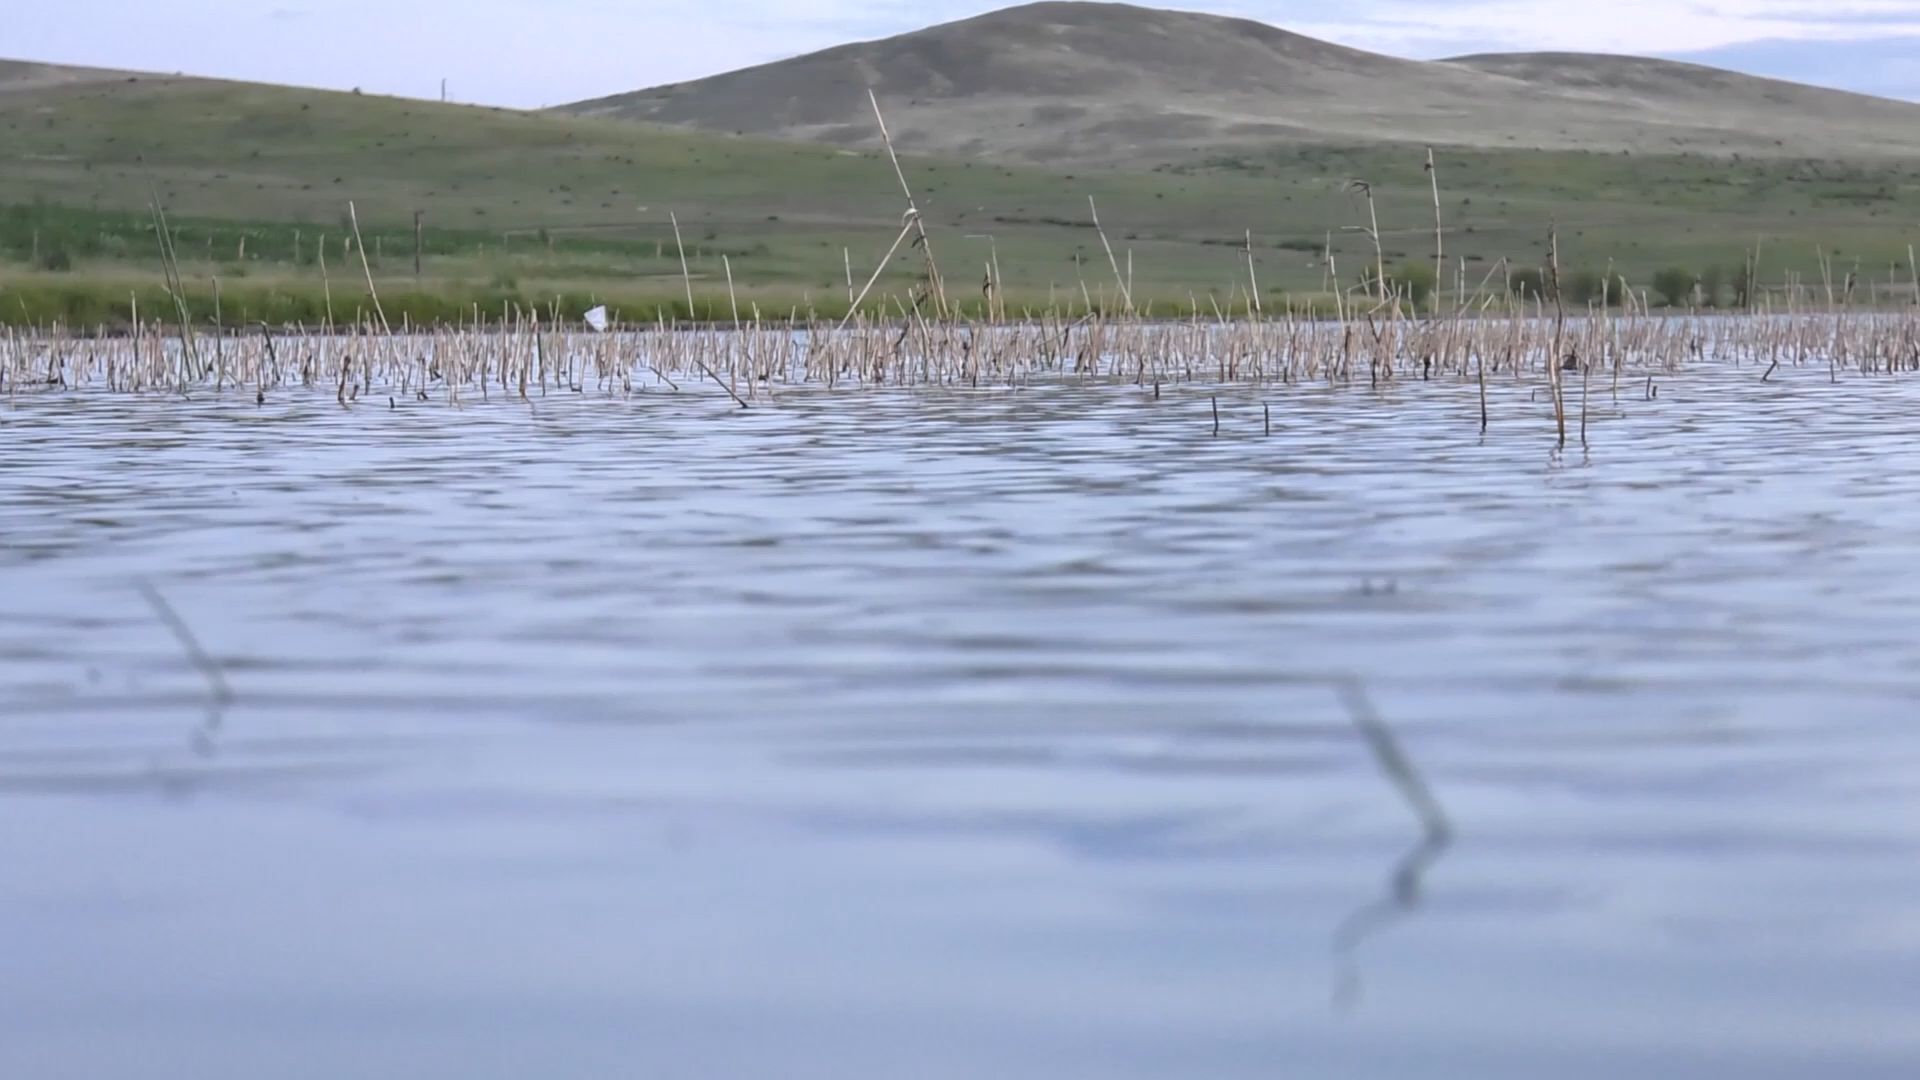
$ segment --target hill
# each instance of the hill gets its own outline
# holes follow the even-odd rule
[[[752,134],[849,146],[872,146],[877,137],[865,91],[882,94],[896,141],[919,152],[1015,160],[1135,165],[1194,160],[1282,143],[1402,143],[1478,147],[1826,157],[1920,155],[1920,106],[1679,64],[1626,57],[1543,54],[1422,63],[1325,43],[1250,20],[1104,3],[1048,3],[1013,8],[879,41],[854,44],[701,80],[564,106],[568,114],[641,120],[703,131]]]
[[[146,207],[156,190],[169,211],[189,280],[221,279],[231,300],[243,289],[320,298],[324,247],[336,301],[357,289],[358,259],[343,264],[346,203],[355,201],[380,291],[428,291],[458,307],[567,294],[667,303],[684,295],[670,212],[680,221],[697,295],[726,309],[729,267],[744,301],[772,311],[845,303],[847,263],[864,276],[898,233],[901,199],[890,165],[875,151],[716,135],[617,120],[493,109],[185,77],[94,73],[13,62],[13,89],[0,93],[0,320],[26,317],[23,290],[91,291],[125,307],[128,287],[157,284],[155,241]],[[1339,146],[1275,142],[1155,171],[1077,167],[1050,169],[911,155],[904,161],[950,283],[973,296],[994,252],[1017,303],[1111,289],[1112,275],[1086,203],[1094,196],[1119,261],[1133,264],[1137,297],[1209,310],[1247,282],[1244,244],[1250,231],[1260,286],[1274,294],[1326,288],[1324,249],[1331,242],[1345,280],[1373,261],[1371,241],[1349,230],[1366,212],[1346,188],[1351,177],[1371,182],[1390,267],[1430,259],[1433,210],[1423,148],[1380,142]],[[1920,162],[1850,161],[1443,148],[1438,153],[1449,253],[1477,283],[1504,259],[1537,266],[1549,223],[1557,221],[1568,270],[1614,268],[1641,283],[1666,265],[1736,267],[1757,239],[1775,281],[1791,269],[1816,282],[1815,251],[1840,257],[1842,269],[1883,285],[1912,238],[1900,231],[1920,213]],[[902,291],[915,275],[918,252],[904,251],[878,291]],[[413,212],[426,220],[423,276],[413,277]]]
[[[111,81],[133,77],[132,73],[103,69],[12,60],[0,60],[0,94],[11,92],[27,92],[60,86]]]

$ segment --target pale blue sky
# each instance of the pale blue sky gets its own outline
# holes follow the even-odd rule
[[[433,97],[444,75],[456,100],[516,106],[554,104],[712,74],[857,39],[880,37],[1005,6],[982,0],[589,0],[192,0],[134,5],[121,0],[24,1],[0,23],[0,56],[208,75]],[[1702,60],[1760,73],[1920,100],[1920,0],[1342,0],[1199,0],[1162,5],[1245,16],[1358,47],[1421,58],[1487,50],[1558,49],[1643,53]]]

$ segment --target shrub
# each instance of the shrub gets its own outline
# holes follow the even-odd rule
[[[1667,306],[1674,307],[1689,306],[1692,296],[1696,278],[1693,272],[1683,267],[1674,266],[1659,270],[1652,277],[1652,288]]]
[[[1516,269],[1509,272],[1507,284],[1509,290],[1521,299],[1529,301],[1546,299],[1548,295],[1546,273],[1538,269]]]
[[[1727,275],[1719,265],[1710,265],[1701,274],[1698,280],[1700,301],[1702,306],[1712,308],[1720,306],[1720,300]]]
[[[1432,265],[1425,262],[1411,261],[1402,263],[1390,277],[1389,284],[1401,296],[1415,305],[1423,305],[1434,292],[1437,285],[1436,271]]]
[[[1583,269],[1566,276],[1564,285],[1567,298],[1570,303],[1583,306],[1602,301],[1617,303],[1619,298],[1607,287],[1605,275],[1589,269]]]

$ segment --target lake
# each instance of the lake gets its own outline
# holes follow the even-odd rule
[[[1920,1074],[1920,471],[1912,455],[1920,381],[1709,363],[1595,397],[1590,448],[1555,451],[1550,407],[1521,384],[1496,384],[1486,436],[1469,383],[1222,390],[1215,436],[1209,392],[1043,382],[1020,390],[791,391],[742,411],[709,387],[487,403],[338,406],[333,388],[181,399],[78,390],[0,403],[0,1074],[16,1078],[1055,1077],[1909,1077]]]

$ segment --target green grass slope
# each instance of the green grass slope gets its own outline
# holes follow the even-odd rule
[[[683,295],[669,214],[678,216],[702,304],[724,303],[729,263],[744,301],[781,314],[798,305],[845,306],[847,255],[863,279],[898,231],[902,201],[889,164],[875,152],[706,135],[622,122],[173,77],[61,77],[45,69],[0,95],[0,319],[30,317],[26,296],[114,297],[157,282],[156,245],[144,208],[156,191],[180,233],[176,241],[190,281],[305,299],[320,295],[323,247],[335,296],[364,292],[357,259],[343,266],[346,204],[355,201],[381,292],[425,294],[422,311],[562,294],[642,305]],[[1221,154],[1153,172],[1079,168],[1069,172],[914,157],[906,162],[954,293],[974,297],[994,249],[1016,304],[1116,291],[1104,249],[1089,223],[1091,194],[1122,266],[1131,261],[1135,293],[1162,308],[1228,297],[1247,281],[1243,240],[1250,229],[1262,291],[1311,294],[1326,283],[1321,248],[1331,237],[1345,282],[1373,259],[1370,241],[1349,230],[1365,213],[1345,184],[1355,176],[1373,182],[1390,265],[1430,259],[1433,208],[1421,149],[1381,145],[1293,145]],[[1537,265],[1550,223],[1558,221],[1568,269],[1614,267],[1645,285],[1662,266],[1738,268],[1745,249],[1762,240],[1768,276],[1812,272],[1818,248],[1875,282],[1906,259],[1907,227],[1920,207],[1920,165],[1885,158],[1850,162],[1442,148],[1438,161],[1450,260],[1464,257],[1476,282],[1502,258]],[[413,278],[411,227],[416,209],[428,224],[423,277]],[[919,257],[906,252],[881,291],[904,292]]]

